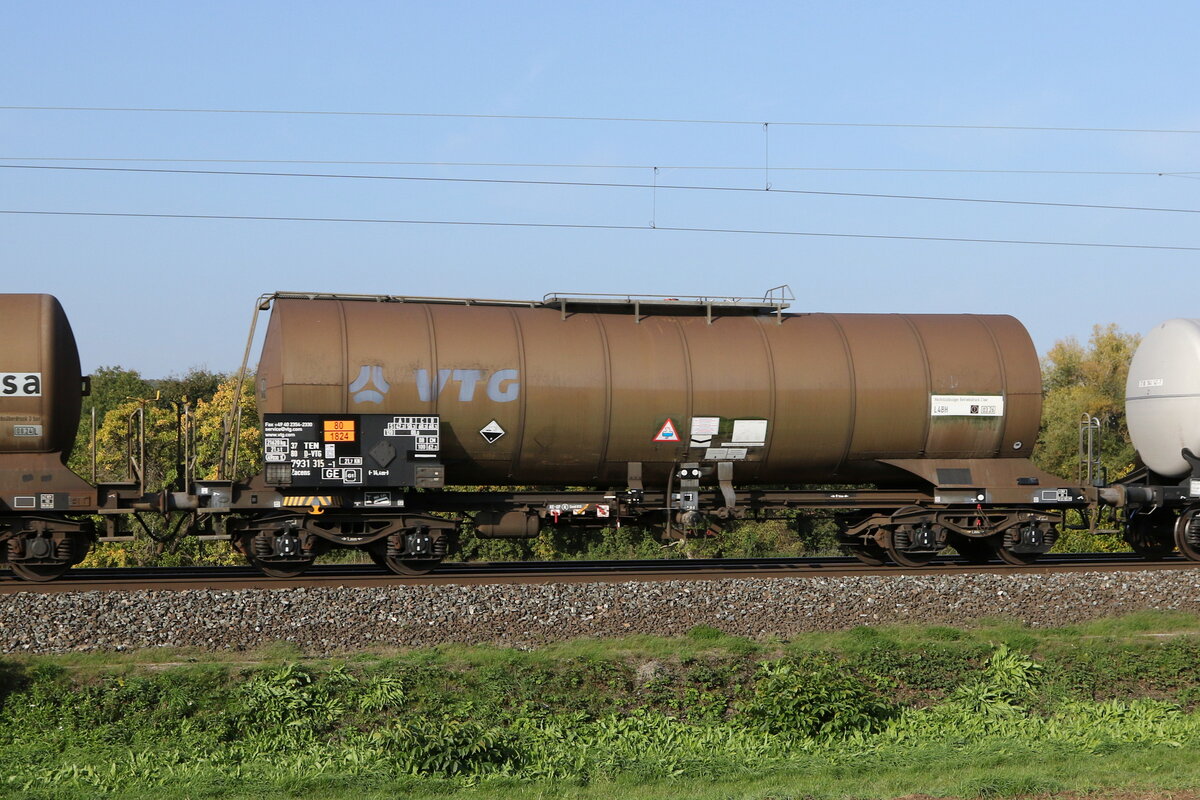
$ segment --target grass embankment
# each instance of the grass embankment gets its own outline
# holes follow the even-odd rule
[[[1143,615],[1049,631],[996,623],[964,631],[945,628],[869,628],[761,644],[701,627],[678,639],[636,638],[568,643],[532,651],[455,647],[310,660],[284,646],[259,652],[199,656],[181,651],[4,659],[0,666],[0,796],[40,798],[127,797],[261,797],[362,798],[439,795],[533,797],[890,797],[916,792],[977,796],[1121,787],[1175,789],[1200,786],[1200,618],[1174,614]]]

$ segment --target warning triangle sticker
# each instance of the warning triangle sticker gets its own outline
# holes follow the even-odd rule
[[[679,442],[679,435],[672,420],[668,418],[657,434],[653,439],[654,442]]]

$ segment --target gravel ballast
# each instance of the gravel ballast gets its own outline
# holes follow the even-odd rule
[[[278,641],[291,642],[307,653],[326,654],[374,646],[397,647],[458,643],[527,646],[579,638],[605,638],[632,634],[679,635],[698,625],[710,625],[730,634],[759,638],[894,623],[965,625],[983,617],[1004,617],[1037,626],[1050,627],[1151,609],[1200,612],[1200,570],[1131,572],[792,578],[574,584],[413,586],[60,593],[19,593],[0,596],[0,653],[32,653],[135,649],[165,646],[215,650],[252,648]]]

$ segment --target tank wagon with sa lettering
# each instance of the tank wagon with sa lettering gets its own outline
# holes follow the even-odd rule
[[[78,352],[71,326],[60,303],[48,294],[0,294],[0,316],[7,329],[0,350],[0,563],[6,563],[17,577],[35,581],[51,580],[84,558],[97,534],[92,515],[99,515],[111,526],[121,517],[152,508],[138,481],[103,484],[84,480],[65,466],[75,444],[83,397],[90,391],[90,381],[82,376]],[[129,424],[140,424],[140,416]]]
[[[1051,549],[1068,510],[1079,511],[1094,529],[1102,504],[1127,509],[1135,541],[1158,541],[1167,522],[1173,536],[1187,493],[1153,473],[1137,486],[1065,481],[1038,469],[1029,458],[1041,418],[1041,368],[1027,331],[1011,316],[966,314],[813,314],[788,312],[789,293],[782,287],[761,298],[685,298],[558,294],[532,302],[277,292],[258,299],[251,339],[261,313],[270,312],[254,383],[263,436],[263,469],[251,479],[235,479],[239,411],[232,413],[220,473],[214,481],[187,477],[169,491],[143,493],[139,485],[94,486],[61,467],[70,448],[65,433],[38,456],[78,482],[78,505],[53,519],[155,512],[185,520],[182,531],[219,532],[267,575],[298,576],[329,548],[358,548],[397,574],[429,572],[451,551],[460,526],[470,524],[481,537],[532,537],[545,525],[654,525],[670,538],[743,519],[787,516],[802,508],[836,512],[843,546],[866,563],[920,566],[951,547],[970,561],[1030,562]],[[24,543],[7,551],[14,568],[48,516],[17,507],[11,479],[0,486],[5,535]],[[47,374],[64,357],[78,385],[78,356],[41,351],[37,357],[0,365],[7,375]],[[44,563],[43,575],[66,568],[93,535],[82,520],[77,531],[50,535],[72,542],[69,558]],[[7,426],[0,441],[3,464],[25,463]],[[28,408],[0,393],[0,425]],[[54,411],[73,435],[77,405]]]

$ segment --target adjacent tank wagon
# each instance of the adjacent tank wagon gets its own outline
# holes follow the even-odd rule
[[[1136,550],[1152,556],[1162,556],[1177,548],[1192,560],[1200,560],[1200,452],[1200,319],[1173,319],[1160,324],[1148,333],[1138,347],[1131,362],[1126,387],[1126,415],[1130,436],[1144,467],[1104,492],[1107,500],[1128,509],[1128,538]]]
[[[64,466],[74,446],[86,382],[81,373],[76,341],[64,310],[55,298],[46,294],[0,294],[0,316],[9,332],[0,351],[0,558],[19,576],[33,581],[53,578],[85,556],[91,539],[90,524],[73,516],[97,508],[96,490]]]

